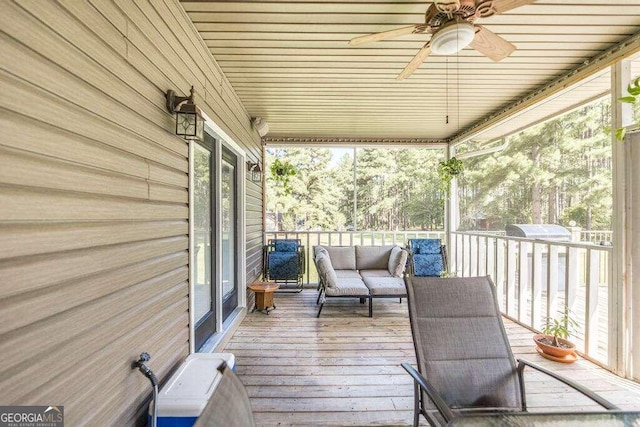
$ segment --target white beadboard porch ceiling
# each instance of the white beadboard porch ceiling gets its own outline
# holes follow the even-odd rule
[[[498,64],[469,48],[453,56],[432,56],[408,79],[399,82],[394,79],[428,39],[429,35],[414,35],[353,47],[347,44],[352,37],[422,22],[430,1],[414,0],[392,1],[388,0],[238,1],[180,1],[252,116],[262,116],[270,125],[270,137],[425,138],[446,139],[562,75],[640,31],[640,0],[545,0],[477,21],[516,46],[518,50]],[[581,91],[586,99],[603,90],[601,85],[594,84]],[[575,96],[564,102],[555,102],[559,111],[576,102]],[[528,120],[523,114],[511,127],[517,128]]]

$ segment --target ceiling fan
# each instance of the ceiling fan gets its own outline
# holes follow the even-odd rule
[[[432,34],[431,38],[396,78],[402,80],[410,76],[427,58],[432,53],[446,55],[454,54],[469,46],[496,62],[500,61],[510,55],[517,48],[506,40],[484,27],[473,24],[477,19],[499,14],[532,3],[536,0],[434,0],[427,9],[424,24],[417,24],[377,33],[357,37],[350,40],[349,45],[355,45],[384,40],[410,34]]]

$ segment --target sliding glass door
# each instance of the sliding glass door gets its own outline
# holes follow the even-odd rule
[[[237,205],[236,201],[237,197],[236,169],[237,161],[237,157],[229,150],[223,146],[222,151],[221,174],[221,203],[220,207],[221,231],[221,235],[222,243],[221,248],[222,266],[221,264],[222,282],[223,320],[226,320],[238,305],[237,264]]]
[[[215,300],[215,290],[212,279],[212,265],[214,245],[213,230],[212,226],[213,220],[213,195],[212,176],[213,166],[211,149],[213,138],[208,137],[203,144],[194,144],[193,151],[193,177],[192,181],[193,191],[192,216],[194,235],[192,241],[192,277],[194,284],[194,302],[195,348],[197,349],[216,331]]]
[[[240,157],[225,145],[224,141],[205,133],[205,140],[201,143],[194,143],[192,150],[192,223],[193,237],[191,243],[193,294],[194,350],[199,351],[210,337],[221,330],[224,323],[239,305],[239,264],[238,251],[240,247],[239,212],[239,189],[238,174]]]

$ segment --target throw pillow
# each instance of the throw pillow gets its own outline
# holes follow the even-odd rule
[[[327,250],[322,246],[319,245],[314,247],[314,258],[317,260],[320,255],[321,254],[325,254],[323,255],[329,256],[329,254]]]
[[[388,264],[388,270],[390,274],[396,277],[402,277],[405,269],[408,256],[408,252],[400,247],[396,245],[391,251]]]
[[[333,288],[337,286],[338,279],[335,271],[331,263],[330,257],[321,253],[316,260],[316,263],[318,268],[318,272],[323,281],[327,287]]]

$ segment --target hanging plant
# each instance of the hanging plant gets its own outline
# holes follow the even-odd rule
[[[456,157],[453,157],[448,160],[439,162],[438,169],[438,173],[440,180],[440,187],[444,194],[449,195],[450,193],[450,184],[453,178],[463,172],[464,166],[462,160],[457,159]]]
[[[280,183],[283,187],[285,194],[289,194],[292,190],[290,186],[290,178],[296,175],[297,171],[295,167],[287,161],[281,161],[280,159],[276,158],[273,162],[270,168],[271,173],[273,178],[276,183]]]
[[[617,101],[623,103],[627,103],[635,105],[637,101],[640,96],[640,76],[628,85],[627,89],[628,95],[623,97],[618,98]],[[625,137],[627,131],[626,127],[621,127],[616,130],[615,135],[619,141],[623,141]],[[637,124],[640,128],[640,118],[637,122]]]

